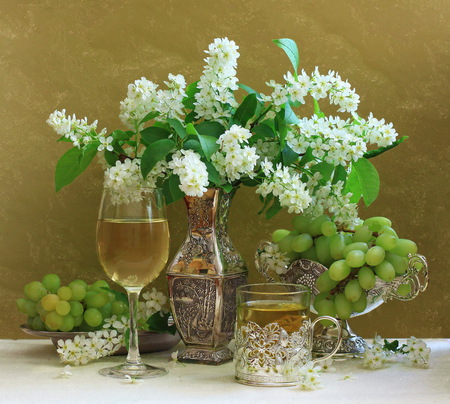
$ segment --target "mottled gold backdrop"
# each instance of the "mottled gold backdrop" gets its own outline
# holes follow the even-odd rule
[[[350,323],[361,336],[370,337],[377,333],[387,337],[450,337],[448,317],[450,280],[449,273],[449,120],[450,0],[307,1],[303,0],[151,0],[117,1],[0,0],[0,112],[2,133],[0,175],[0,338],[24,338],[19,326],[25,319],[15,308],[15,299],[21,296],[24,284],[48,273],[58,273],[65,283],[79,277],[89,281],[105,278],[97,261],[95,246],[95,225],[102,185],[102,168],[93,166],[70,186],[55,194],[53,179],[55,164],[68,145],[56,142],[57,136],[45,122],[51,111],[64,108],[80,117],[99,120],[99,127],[122,128],[118,117],[119,103],[126,95],[127,84],[143,76],[162,84],[168,73],[182,73],[189,83],[199,78],[203,67],[204,50],[214,38],[227,36],[241,46],[238,73],[240,81],[262,92],[268,92],[265,82],[274,79],[280,82],[290,65],[284,54],[270,40],[286,37],[296,40],[300,50],[302,68],[310,73],[317,64],[321,71],[336,70],[355,87],[361,98],[359,114],[366,117],[370,112],[393,123],[399,134],[409,136],[407,143],[373,161],[381,175],[382,186],[379,198],[369,209],[361,208],[361,216],[380,215],[390,217],[401,236],[414,239],[429,262],[431,278],[429,289],[412,303],[391,302]],[[276,228],[290,226],[290,215],[282,214],[269,221],[257,215],[260,205],[253,189],[240,190],[232,206],[230,232],[235,244],[249,264],[251,280],[257,280],[253,262],[255,246]],[[183,238],[186,230],[184,205],[180,202],[169,208],[172,236],[172,255]],[[154,285],[165,289],[165,277],[161,276]]]

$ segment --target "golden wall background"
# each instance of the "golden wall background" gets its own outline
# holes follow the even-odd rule
[[[0,116],[2,141],[0,172],[0,338],[25,338],[18,326],[25,318],[15,309],[15,299],[21,296],[23,285],[48,273],[58,273],[66,283],[78,277],[91,281],[105,278],[97,261],[95,249],[95,224],[102,184],[101,168],[92,168],[70,186],[55,194],[53,180],[55,164],[68,145],[56,143],[57,136],[45,122],[51,111],[63,108],[111,130],[121,127],[118,115],[119,103],[126,95],[127,84],[143,76],[162,84],[168,73],[183,73],[189,83],[197,80],[203,68],[204,49],[214,38],[227,36],[241,46],[238,73],[240,81],[260,91],[266,90],[264,82],[271,79],[280,80],[289,67],[289,61],[270,40],[287,36],[297,41],[301,54],[301,66],[309,73],[317,64],[321,71],[336,70],[354,86],[361,97],[359,112],[362,117],[371,113],[392,122],[400,135],[409,135],[409,142],[374,160],[383,182],[380,196],[370,209],[361,208],[361,216],[382,215],[390,217],[401,235],[416,240],[422,253],[428,258],[431,274],[430,289],[410,303],[392,302],[352,322],[353,328],[363,336],[372,337],[376,332],[386,337],[450,337],[448,317],[450,280],[449,267],[449,123],[450,1],[390,0],[341,1],[249,0],[146,0],[116,1],[0,0]],[[250,267],[251,280],[256,280],[252,259],[257,242],[276,228],[290,226],[290,215],[282,214],[268,222],[257,214],[260,202],[252,189],[238,191],[231,213],[230,233]],[[183,238],[186,227],[183,202],[169,208],[174,253]],[[165,277],[160,277],[155,284],[159,288],[165,288]]]

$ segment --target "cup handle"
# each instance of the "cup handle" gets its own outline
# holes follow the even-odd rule
[[[338,320],[332,317],[328,316],[320,316],[315,319],[311,324],[310,337],[310,350],[312,351],[313,346],[314,330],[315,325],[321,320],[329,320],[333,322],[336,326],[338,331],[338,336],[335,348],[330,353],[325,356],[319,358],[312,361],[313,364],[317,363],[317,362],[325,360],[332,357],[339,350],[342,340],[342,328]]]

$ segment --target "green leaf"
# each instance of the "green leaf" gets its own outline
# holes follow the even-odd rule
[[[362,194],[362,190],[361,186],[359,182],[359,179],[356,173],[356,170],[353,170],[348,174],[346,184],[344,189],[344,193],[352,193],[352,197],[350,199],[350,203],[357,203],[360,199]]]
[[[71,142],[73,141],[69,138],[65,138],[67,137],[63,136],[61,137],[56,141],[59,142]]]
[[[115,166],[116,163],[118,159],[118,156],[114,153],[105,149],[104,152],[104,156],[106,161],[109,166]]]
[[[314,159],[313,151],[311,147],[308,147],[308,148],[305,153],[302,157],[300,161],[300,166],[303,166]]]
[[[325,114],[321,111],[317,100],[313,98],[314,106],[314,113],[317,117],[321,118],[325,117]]]
[[[171,119],[170,117],[167,121],[176,132],[181,139],[184,139],[187,135],[186,130],[180,121],[176,119]]]
[[[179,187],[180,183],[179,176],[174,174],[172,174],[162,185],[162,189],[164,194],[166,203],[169,204],[173,203],[183,198],[185,195]]]
[[[261,209],[258,213],[258,215],[263,213],[266,208],[270,202],[273,198],[273,194],[271,193],[264,198],[260,195],[260,199],[263,203],[263,207]]]
[[[295,42],[291,39],[287,38],[282,38],[284,39],[276,39],[272,41],[279,47],[284,50],[288,57],[291,62],[294,69],[295,77],[297,77],[298,68],[299,64],[299,55],[298,48]]]
[[[286,103],[284,107],[285,111],[284,119],[285,123],[289,125],[296,124],[300,122],[299,118],[298,118],[292,109],[289,103]]]
[[[187,124],[193,122],[197,120],[197,113],[195,111],[191,111],[190,113],[186,115],[185,119],[185,123]]]
[[[83,150],[76,147],[73,147],[66,152],[57,162],[55,173],[55,187],[57,192],[65,186],[69,184],[85,170],[96,154],[96,149],[92,149],[86,153],[83,154]]]
[[[229,193],[233,190],[233,186],[231,184],[227,183],[219,186],[227,193]]]
[[[251,88],[243,84],[239,83],[238,86],[239,87],[244,90],[248,93],[250,94],[254,94],[258,97],[260,97],[260,94]]]
[[[359,183],[360,190],[359,197],[361,194],[366,206],[370,206],[374,202],[377,197],[379,192],[380,182],[379,176],[377,171],[370,161],[364,158],[361,158],[352,164],[352,170],[347,180],[348,189],[353,193],[354,189],[357,193],[358,189],[356,182]]]
[[[273,203],[267,211],[266,214],[266,219],[268,219],[268,220],[275,216],[276,214],[280,212],[282,208],[280,204],[279,200],[276,196]]]
[[[198,135],[198,133],[196,129],[192,123],[188,123],[186,126],[186,131],[188,135]]]
[[[208,175],[208,180],[212,183],[216,185],[220,185],[222,181],[219,173],[215,167],[211,162],[208,161],[204,164],[206,164]]]
[[[126,294],[112,289],[108,287],[101,287],[101,289],[103,289],[111,293],[115,296],[115,300],[120,301],[124,303],[128,306],[128,299]]]
[[[273,130],[267,125],[261,124],[256,126],[252,129],[252,133],[254,133],[254,135],[249,139],[249,143],[251,144],[255,143],[259,139],[263,140],[268,139],[273,139],[275,138],[275,134]]]
[[[409,136],[403,136],[403,137],[395,141],[395,142],[388,146],[379,148],[375,150],[369,151],[365,153],[364,154],[364,158],[368,159],[371,158],[375,157],[397,146],[402,143],[409,138],[407,137]]]
[[[139,122],[139,126],[140,125],[159,116],[160,113],[156,111],[153,111],[144,116],[144,118]]]
[[[284,118],[285,110],[282,110],[277,113],[275,120],[275,126],[277,131],[279,135],[280,145],[280,150],[283,150],[285,145],[285,140],[288,132],[288,128],[287,126]]]
[[[335,169],[333,177],[332,184],[336,184],[338,181],[342,181],[344,183],[344,187],[347,179],[347,172],[344,166],[340,165],[338,165]]]
[[[186,141],[185,141],[183,145],[183,149],[188,150],[192,150],[198,153],[202,153],[202,147],[199,141],[191,139]]]
[[[257,101],[255,93],[252,93],[247,96],[241,104],[236,111],[234,115],[234,119],[240,122],[243,128],[247,123],[254,115],[257,108]]]
[[[205,121],[195,126],[195,128],[198,134],[210,136],[216,137],[214,138],[218,139],[225,131],[225,129],[220,123],[211,121]]]
[[[163,314],[162,316],[160,312],[157,312],[148,318],[147,323],[149,330],[150,331],[158,333],[167,333],[175,336],[176,330],[175,325],[169,325],[168,321],[170,316],[170,313]]]
[[[253,187],[257,186],[261,184],[261,181],[258,181],[254,179],[250,179],[244,179],[242,182],[243,185],[249,187]]]
[[[147,146],[159,140],[163,139],[167,139],[171,134],[167,129],[161,127],[154,126],[146,128],[140,132],[141,134],[142,139],[146,142]]]
[[[286,145],[283,150],[282,153],[283,164],[284,166],[288,166],[298,160],[298,154],[291,149],[288,145]]]
[[[198,134],[198,138],[202,147],[202,149],[207,160],[209,161],[211,157],[211,155],[218,151],[220,146],[216,143],[218,139],[212,136],[207,136]]]
[[[121,130],[116,130],[112,132],[111,135],[113,137],[114,141],[125,141],[130,139],[131,135],[130,133],[125,132]]]
[[[166,157],[175,146],[175,142],[170,139],[161,139],[149,145],[144,152],[141,158],[141,172],[144,179],[146,178],[148,174],[154,167],[158,162],[166,158]]]
[[[325,162],[321,162],[311,167],[311,171],[315,173],[315,172],[319,172],[322,176],[321,182],[328,182],[331,178],[331,176],[334,170],[334,165],[329,164]]]
[[[197,86],[197,85],[199,81],[195,81],[195,82],[189,84],[186,88],[185,92],[187,96],[186,98],[194,96],[196,93],[200,92],[200,90]]]

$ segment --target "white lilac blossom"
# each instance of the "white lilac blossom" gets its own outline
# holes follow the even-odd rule
[[[264,265],[273,270],[278,274],[284,274],[287,272],[290,261],[289,257],[285,253],[280,251],[278,244],[274,244],[270,243],[270,244],[265,245],[263,249],[260,254],[260,258]]]
[[[298,384],[302,390],[314,390],[324,387],[321,383],[321,376],[320,374],[322,370],[320,366],[315,366],[312,361],[308,363],[301,367],[299,371],[299,376],[300,380]]]
[[[426,344],[423,340],[415,338],[416,337],[412,337],[407,340],[407,344],[402,350],[410,364],[414,366],[426,368],[429,367],[429,357],[431,350]]]
[[[191,150],[179,150],[174,153],[172,157],[172,161],[169,162],[168,167],[172,170],[174,174],[178,175],[180,179],[180,183],[179,187],[187,196],[202,196],[206,192],[209,181],[208,180],[208,174],[206,166],[201,160],[201,158],[199,154]]]
[[[254,171],[259,157],[256,152],[256,148],[248,146],[248,139],[252,136],[250,131],[238,125],[234,125],[220,136],[217,142],[220,146],[220,150],[211,156],[211,160],[217,170],[222,177],[224,181],[231,182],[241,179],[242,176],[247,176],[251,178],[255,175]]]
[[[144,301],[140,301],[138,305],[138,319],[143,320],[147,320],[149,317],[158,312],[167,313],[167,308],[165,307],[167,303],[167,297],[162,293],[153,288],[153,289],[142,294]]]

